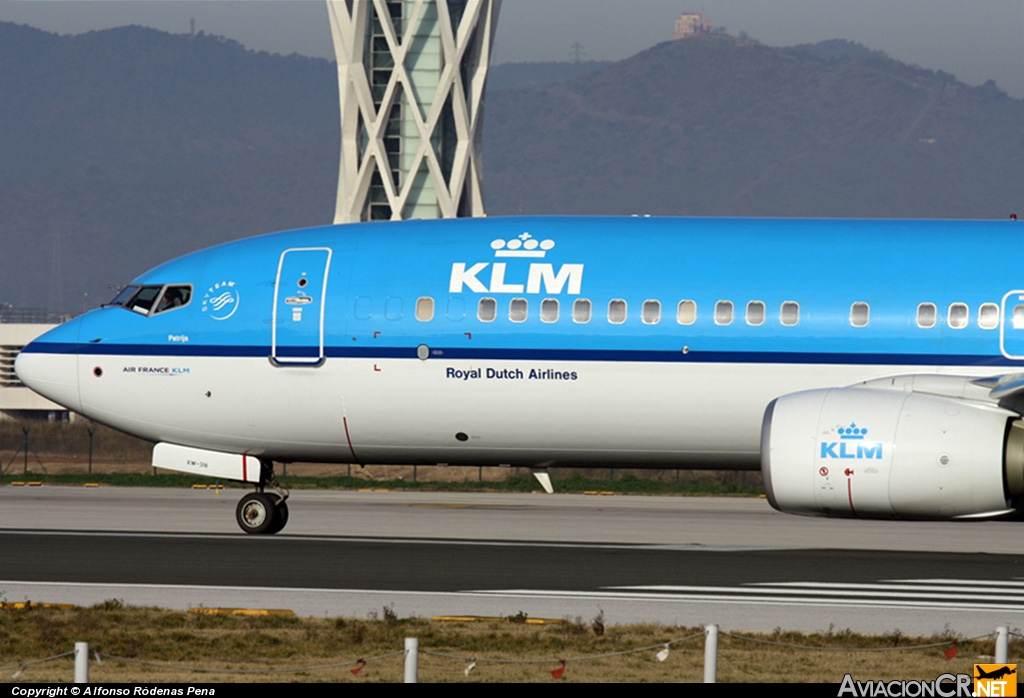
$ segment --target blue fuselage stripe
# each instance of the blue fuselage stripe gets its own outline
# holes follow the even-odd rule
[[[465,348],[430,347],[430,358],[444,360],[482,360],[584,362],[713,363],[758,364],[819,364],[921,366],[1016,366],[1017,362],[998,355],[898,354],[888,353],[838,353],[723,351],[654,351],[632,350]],[[22,350],[26,353],[53,354],[75,354],[105,356],[248,358],[265,358],[270,356],[271,348],[267,345],[194,345],[88,344],[33,342]],[[417,359],[417,351],[415,347],[325,347],[324,353],[327,358],[392,359]]]

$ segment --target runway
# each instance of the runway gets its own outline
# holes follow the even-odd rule
[[[761,499],[378,493],[296,491],[290,500],[291,519],[285,533],[274,538],[248,537],[234,529],[234,506],[241,492],[100,488],[24,488],[0,487],[0,591],[4,599],[89,604],[116,597],[129,603],[181,608],[204,606],[287,608],[301,614],[367,617],[390,605],[400,615],[515,615],[591,618],[603,611],[607,622],[651,622],[686,626],[716,622],[726,628],[746,630],[849,628],[856,631],[930,634],[948,628],[969,635],[988,633],[997,625],[1024,626],[1024,549],[1015,522],[957,523],[866,522],[796,518],[776,513]]]

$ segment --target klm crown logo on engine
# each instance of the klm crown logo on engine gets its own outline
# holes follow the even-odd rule
[[[869,429],[857,427],[853,422],[848,428],[838,428],[839,441],[820,442],[820,458],[827,459],[882,459],[883,447],[882,443],[864,441]]]
[[[538,294],[543,293],[551,295],[563,293],[580,295],[584,268],[584,264],[561,264],[556,272],[553,263],[533,262],[527,266],[514,264],[511,270],[507,262],[480,262],[472,264],[457,262],[452,265],[449,293],[461,293],[465,289],[475,293],[515,293]],[[490,245],[495,258],[542,259],[557,245],[553,240],[536,240],[528,231],[510,240],[495,239]]]

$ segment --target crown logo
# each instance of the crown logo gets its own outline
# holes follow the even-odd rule
[[[838,433],[841,440],[863,440],[868,431],[866,428],[859,428],[852,422],[849,428],[839,428]]]
[[[492,240],[491,247],[495,252],[495,257],[542,258],[546,257],[546,252],[555,246],[555,242],[549,239],[541,241],[535,240],[530,233],[525,232],[515,238],[507,241],[500,239]]]

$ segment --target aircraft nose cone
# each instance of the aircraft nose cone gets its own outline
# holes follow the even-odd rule
[[[79,320],[72,320],[44,334],[23,348],[15,360],[15,372],[19,380],[34,391],[54,402],[74,411],[81,412],[78,378],[78,348]]]

